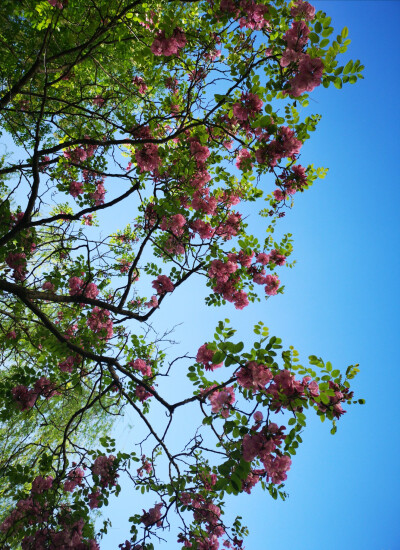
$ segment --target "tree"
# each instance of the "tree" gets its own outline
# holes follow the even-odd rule
[[[282,340],[270,335],[261,321],[254,326],[255,343],[237,341],[228,320],[219,322],[214,335],[190,355],[174,357],[164,349],[170,334],[158,334],[152,323],[159,309],[170,307],[181,286],[200,276],[210,290],[206,305],[243,308],[264,296],[268,299],[284,291],[277,274],[292,252],[291,235],[274,242],[274,227],[293,204],[295,193],[306,191],[326,170],[298,164],[300,149],[318,123],[319,115],[307,114],[308,95],[316,87],[356,82],[363,68],[358,60],[339,67],[336,59],[349,45],[346,28],[332,41],[331,19],[305,2],[189,1],[23,0],[17,3],[6,0],[1,4],[1,124],[14,153],[1,159],[0,245],[1,333],[2,344],[1,425],[0,489],[4,496],[0,540],[4,548],[98,548],[92,515],[120,491],[119,478],[142,492],[154,493],[154,506],[131,516],[131,536],[120,548],[151,549],[175,512],[180,522],[178,545],[200,549],[241,548],[246,529],[238,518],[230,528],[223,520],[224,499],[259,484],[275,498],[285,496],[283,485],[306,424],[307,409],[332,421],[332,434],[344,411],[341,404],[354,402],[349,382],[359,370],[352,365],[342,374],[314,355],[304,367],[292,347],[282,352]],[[141,452],[123,453],[109,433],[111,422],[129,408],[143,424],[146,433],[136,441]],[[197,406],[199,421],[180,448],[171,435],[178,410]],[[268,236],[263,240],[251,234],[243,214],[247,203],[258,205],[263,196],[268,205],[259,212]],[[118,231],[103,237],[101,229],[108,211],[122,220]],[[166,392],[166,378],[181,386],[178,399]],[[183,367],[192,389],[181,381]]]

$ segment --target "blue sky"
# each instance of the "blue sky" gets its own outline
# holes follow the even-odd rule
[[[247,550],[265,549],[328,550],[400,550],[400,534],[398,526],[399,464],[399,442],[396,436],[398,405],[397,389],[400,379],[397,362],[399,294],[399,260],[397,246],[399,235],[399,179],[396,160],[399,146],[399,112],[397,103],[399,50],[392,26],[400,17],[400,3],[393,1],[314,1],[315,6],[331,15],[336,32],[347,25],[352,42],[342,64],[349,59],[360,59],[365,66],[365,80],[338,90],[317,89],[312,95],[311,111],[324,115],[317,131],[303,149],[302,164],[309,162],[330,168],[328,176],[296,200],[295,207],[282,222],[280,230],[293,233],[297,263],[293,270],[281,270],[286,294],[238,312],[228,305],[225,309],[211,310],[202,306],[202,289],[181,290],[180,300],[157,320],[159,326],[184,321],[174,334],[185,349],[194,349],[193,342],[199,345],[212,336],[212,329],[220,318],[229,317],[245,338],[256,321],[263,320],[272,333],[283,338],[284,346],[294,345],[303,361],[312,353],[332,362],[335,368],[345,369],[349,364],[360,363],[361,372],[354,381],[356,396],[366,398],[366,406],[352,406],[340,421],[336,436],[330,435],[328,426],[316,419],[310,422],[303,438],[304,442],[293,462],[286,486],[290,498],[285,502],[277,502],[257,489],[231,501],[228,513],[242,515],[251,532],[245,543]],[[134,513],[143,506],[138,494],[126,494],[110,513],[114,526],[101,548],[111,550],[124,539],[126,524],[118,520],[122,511]],[[175,547],[174,539],[165,547]]]

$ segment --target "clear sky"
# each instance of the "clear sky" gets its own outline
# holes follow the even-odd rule
[[[309,424],[303,438],[304,442],[293,462],[286,486],[290,498],[285,502],[273,501],[269,495],[255,489],[252,494],[233,499],[229,508],[232,515],[241,514],[251,531],[245,543],[246,550],[318,550],[400,550],[399,505],[399,450],[398,417],[400,379],[398,362],[399,306],[399,174],[397,166],[399,143],[398,74],[399,50],[395,27],[400,17],[400,3],[395,1],[330,1],[313,1],[315,6],[331,15],[336,32],[347,25],[352,42],[344,59],[360,59],[365,66],[365,80],[338,90],[317,89],[312,93],[311,111],[324,115],[317,131],[303,149],[302,164],[313,163],[330,168],[327,178],[296,199],[295,206],[282,223],[281,230],[293,233],[295,240],[294,257],[299,261],[293,270],[280,269],[281,279],[286,286],[285,294],[237,312],[230,304],[224,309],[211,310],[201,305],[203,292],[200,287],[181,292],[179,301],[166,305],[157,322],[161,325],[184,322],[174,333],[185,349],[194,349],[212,336],[212,329],[220,318],[229,317],[245,336],[256,321],[263,320],[275,335],[282,337],[285,346],[294,345],[304,361],[311,353],[331,361],[336,368],[345,369],[349,364],[360,363],[361,372],[354,381],[355,396],[366,398],[366,406],[352,406],[339,422],[336,436],[317,419]],[[144,507],[137,492],[124,495],[108,514],[113,520],[113,527],[101,546],[103,550],[114,550],[127,534],[127,525],[119,519]],[[176,548],[175,539],[171,539],[166,548]]]

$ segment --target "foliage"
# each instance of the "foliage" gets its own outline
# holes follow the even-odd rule
[[[94,533],[93,514],[121,491],[118,479],[154,496],[154,508],[132,515],[130,537],[120,548],[151,549],[167,527],[174,511],[181,525],[177,544],[196,549],[241,548],[246,530],[238,517],[231,527],[223,521],[224,497],[250,491],[257,482],[275,498],[285,498],[284,481],[301,440],[308,410],[332,422],[332,434],[343,412],[342,403],[352,403],[350,381],[359,370],[353,365],[343,374],[313,355],[303,367],[294,348],[283,350],[281,339],[270,335],[262,322],[255,325],[255,343],[237,341],[228,320],[219,323],[212,338],[189,356],[171,358],[163,348],[170,334],[158,335],[151,323],[159,310],[170,306],[180,286],[200,276],[209,290],[206,305],[241,308],[284,291],[277,274],[293,250],[290,233],[277,242],[273,232],[297,193],[306,191],[327,170],[298,164],[301,147],[315,129],[321,116],[308,112],[308,95],[319,85],[355,83],[363,68],[358,60],[339,67],[337,58],[349,45],[346,28],[332,41],[331,18],[305,3],[235,1],[49,0],[3,0],[0,7],[2,57],[0,111],[3,136],[13,144],[12,154],[3,156],[0,172],[0,268],[2,361],[0,403],[2,521],[0,531],[1,548],[97,548],[101,533]],[[129,408],[143,424],[144,435],[135,441],[141,452],[122,452],[111,431],[112,422]],[[177,413],[197,407],[200,422],[183,443],[171,435]],[[258,203],[267,238],[251,234],[244,218],[247,204]],[[109,211],[119,230],[104,237],[101,229]],[[181,391],[176,401],[164,383],[168,376]],[[275,423],[279,411],[288,427]],[[190,389],[180,379],[185,367]]]

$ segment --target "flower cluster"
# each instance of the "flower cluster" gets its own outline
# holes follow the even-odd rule
[[[115,456],[111,455],[108,456],[104,455],[99,455],[95,460],[92,466],[92,474],[100,477],[100,483],[102,487],[111,487],[116,485],[116,481],[119,476],[116,469]]]
[[[22,252],[18,252],[16,253],[9,253],[5,260],[7,264],[13,271],[13,278],[17,281],[24,281],[26,277],[27,272],[26,265],[26,254]]]
[[[257,475],[264,475],[275,484],[279,484],[288,478],[286,474],[291,465],[291,460],[288,456],[281,453],[278,450],[285,438],[283,431],[285,426],[278,427],[275,423],[271,423],[258,431],[258,426],[256,425],[250,434],[246,434],[243,439],[242,445],[243,451],[243,459],[248,462],[252,462],[256,458],[260,460],[264,467],[264,471],[260,470]],[[252,476],[255,474],[250,474],[251,478],[248,482],[250,484],[256,480]]]
[[[172,35],[168,38],[166,37],[165,32],[161,30],[157,33],[155,38],[151,46],[151,50],[154,55],[159,56],[170,56],[178,53],[186,44],[186,37],[184,32],[180,28],[176,27],[173,31]]]
[[[92,311],[87,320],[87,324],[91,331],[98,335],[99,338],[109,340],[113,335],[113,323],[110,318],[110,312],[107,310],[101,309],[96,306]]]
[[[11,392],[14,400],[21,411],[27,410],[31,408],[35,405],[37,399],[41,396],[47,399],[59,394],[58,393],[55,388],[55,384],[45,377],[40,377],[35,383],[33,388],[31,389],[23,385],[18,385],[13,388]]]
[[[196,356],[196,361],[204,365],[206,370],[212,371],[222,366],[224,363],[214,364],[212,363],[212,359],[215,352],[207,348],[207,343],[204,343],[199,349]]]
[[[161,516],[161,510],[164,504],[160,503],[157,503],[152,509],[151,507],[147,513],[144,509],[142,514],[141,521],[146,527],[150,527],[156,524],[158,528],[162,525]]]
[[[168,292],[173,292],[174,288],[175,288],[171,280],[167,276],[163,275],[159,275],[156,280],[155,279],[152,283],[152,287],[156,290],[157,294],[162,295],[163,295]]]

